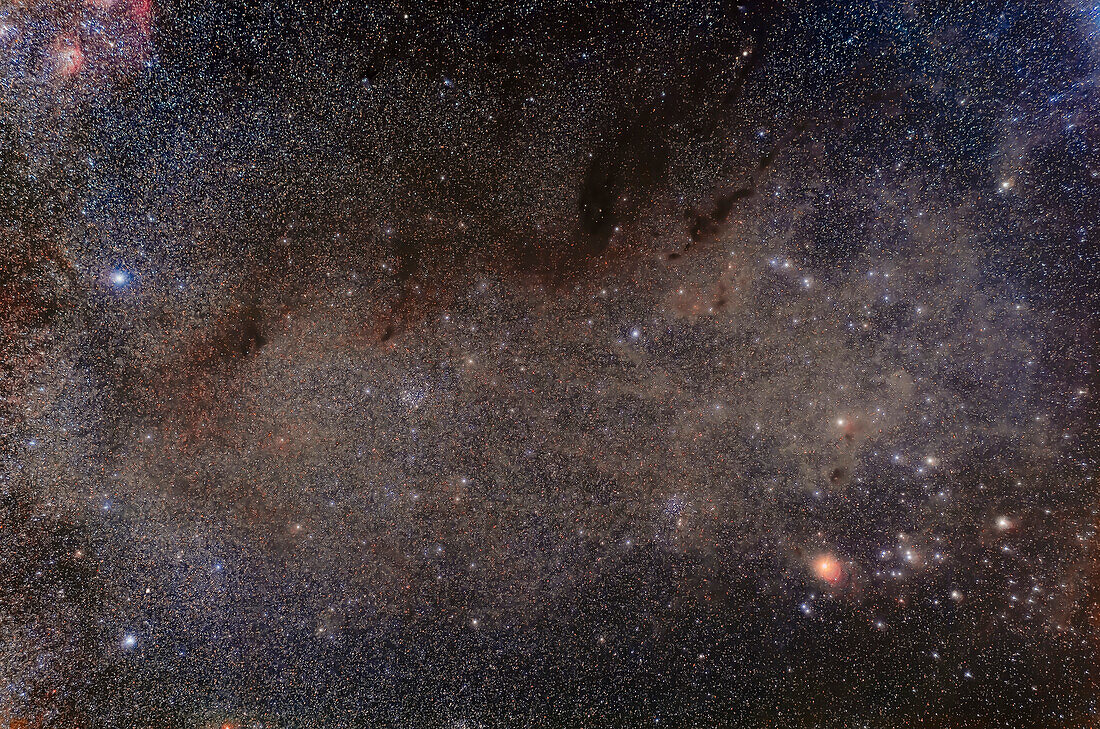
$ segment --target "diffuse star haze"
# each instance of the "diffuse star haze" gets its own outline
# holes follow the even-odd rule
[[[1077,3],[594,3],[448,4],[104,0],[0,5],[0,278],[0,395],[0,727],[441,727],[1090,726],[1097,712],[1096,459],[1097,12]]]

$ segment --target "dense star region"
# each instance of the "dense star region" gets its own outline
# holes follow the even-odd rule
[[[1080,0],[787,2],[534,0],[492,3],[287,0],[0,0],[0,728],[148,728],[839,727],[1094,728],[1100,709],[1099,481],[1100,8]]]

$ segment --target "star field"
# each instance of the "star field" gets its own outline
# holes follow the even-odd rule
[[[1100,656],[1097,324],[1100,218],[1100,10],[1083,3],[508,2],[483,4],[153,0],[11,1],[0,11],[0,727],[449,727],[1091,727],[1097,722]]]

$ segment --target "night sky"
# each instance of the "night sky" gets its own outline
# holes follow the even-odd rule
[[[1100,717],[1100,7],[1082,0],[783,2],[532,0],[494,3],[285,0],[0,0],[0,728],[178,729],[787,727],[1096,728]]]

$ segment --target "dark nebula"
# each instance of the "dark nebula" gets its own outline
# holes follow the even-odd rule
[[[414,727],[809,727],[1094,728],[1100,709],[1098,309],[1100,246],[1100,7],[1080,2],[743,2],[348,2],[305,0],[0,0],[0,729]]]

